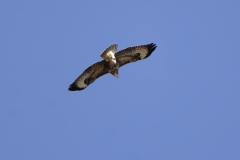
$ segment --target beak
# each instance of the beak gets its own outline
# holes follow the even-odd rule
[[[116,69],[110,72],[113,76],[114,76],[118,78],[119,74],[118,76],[118,70]]]

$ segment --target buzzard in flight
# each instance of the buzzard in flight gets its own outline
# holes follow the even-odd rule
[[[135,62],[135,61],[144,59],[150,56],[152,52],[157,48],[156,44],[152,43],[150,44],[137,46],[129,47],[118,52],[116,52],[117,48],[117,44],[114,44],[105,49],[101,55],[100,56],[104,59],[88,67],[69,87],[68,90],[71,91],[83,90],[84,89],[89,85],[95,81],[96,79],[105,74],[110,73],[116,77],[118,77],[118,69],[122,66],[128,63]]]

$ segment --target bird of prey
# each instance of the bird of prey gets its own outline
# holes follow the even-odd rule
[[[151,44],[135,46],[129,47],[120,51],[116,52],[118,44],[113,44],[104,50],[100,56],[104,59],[103,60],[91,65],[69,86],[68,90],[71,91],[83,90],[84,89],[92,83],[98,78],[110,72],[113,76],[118,77],[118,69],[122,66],[126,64],[140,60],[142,60],[150,56],[152,52],[157,48],[156,44],[152,43]]]

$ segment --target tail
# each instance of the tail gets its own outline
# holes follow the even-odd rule
[[[109,61],[109,58],[112,58],[108,56],[110,56],[110,55],[114,57],[115,53],[116,53],[117,47],[119,45],[115,44],[112,44],[112,45],[105,49],[100,56],[106,61]]]

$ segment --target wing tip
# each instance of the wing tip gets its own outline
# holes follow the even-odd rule
[[[147,45],[148,51],[149,52],[144,59],[150,56],[152,53],[157,47],[157,45],[153,43],[151,43]]]
[[[73,83],[69,86],[68,90],[71,91],[79,91],[84,89],[86,88],[80,88],[75,84],[77,83]]]

